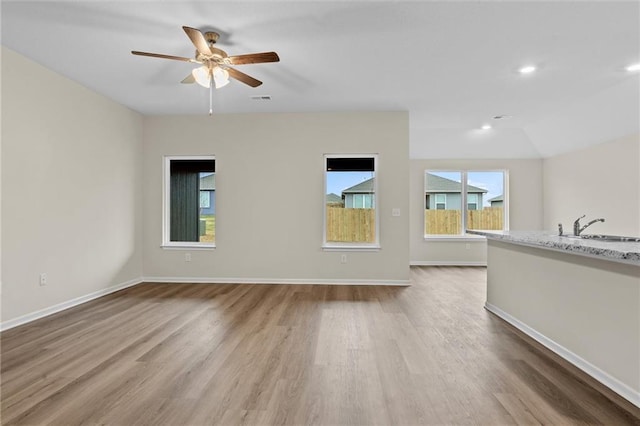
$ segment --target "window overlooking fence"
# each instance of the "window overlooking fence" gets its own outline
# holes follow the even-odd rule
[[[323,248],[378,248],[378,220],[376,204],[377,189],[376,174],[377,157],[373,155],[325,155],[325,172],[324,235]]]
[[[163,224],[164,222],[163,247],[215,247],[215,189],[215,158],[210,156],[165,157],[164,196],[163,201],[164,207]]]
[[[425,204],[424,231],[425,237],[444,236],[460,236],[464,234],[466,229],[481,230],[508,230],[507,205],[508,172],[504,171],[494,171],[426,170],[425,175]]]

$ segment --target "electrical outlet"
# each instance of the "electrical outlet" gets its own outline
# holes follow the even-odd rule
[[[347,256],[346,254],[342,254],[341,257],[340,262],[343,264],[347,263]]]
[[[39,285],[41,286],[45,286],[47,283],[47,275],[46,273],[42,273],[40,274]]]
[[[399,217],[401,214],[401,212],[399,208],[393,208],[392,211],[392,216],[395,217]]]
[[[192,258],[191,260],[191,253],[185,253],[185,262],[191,262]]]
[[[465,247],[468,251],[470,248],[470,244],[468,243],[466,243]]]

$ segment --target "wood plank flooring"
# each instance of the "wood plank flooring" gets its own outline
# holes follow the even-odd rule
[[[1,334],[1,420],[4,425],[210,425],[314,425],[429,425],[588,424],[621,425],[640,424],[640,413],[633,407],[626,411],[594,389],[586,378],[563,367],[501,320],[484,310],[486,272],[484,268],[444,267],[412,267],[411,287],[276,285],[141,284]]]

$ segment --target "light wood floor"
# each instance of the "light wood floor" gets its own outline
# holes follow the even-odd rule
[[[109,425],[308,424],[414,425],[598,424],[615,425],[640,424],[640,420],[605,397],[523,339],[511,327],[484,310],[486,272],[484,268],[440,267],[416,267],[411,270],[412,287],[166,284],[142,284],[1,334],[1,407],[3,424]]]

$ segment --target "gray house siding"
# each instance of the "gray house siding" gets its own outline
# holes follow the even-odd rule
[[[375,208],[374,178],[370,178],[358,184],[348,188],[342,191],[342,196],[345,200],[344,205],[345,208]]]
[[[437,204],[441,204],[443,198],[445,201],[444,209],[451,210],[461,210],[462,196],[462,187],[461,183],[432,174],[426,172],[425,177],[425,183],[426,209],[438,209]],[[483,208],[483,195],[488,191],[471,185],[467,185],[467,204],[475,204],[475,209],[479,210]]]
[[[503,200],[503,195],[500,195],[487,200],[490,204],[491,207],[503,207],[504,199]]]
[[[439,196],[444,196],[445,200],[445,209],[450,210],[461,210],[461,193],[430,193],[426,195],[427,205],[427,209],[436,209],[436,200],[439,199]],[[483,197],[483,193],[469,193],[477,195],[477,201],[476,210],[482,209]],[[468,199],[468,203],[472,200]]]

